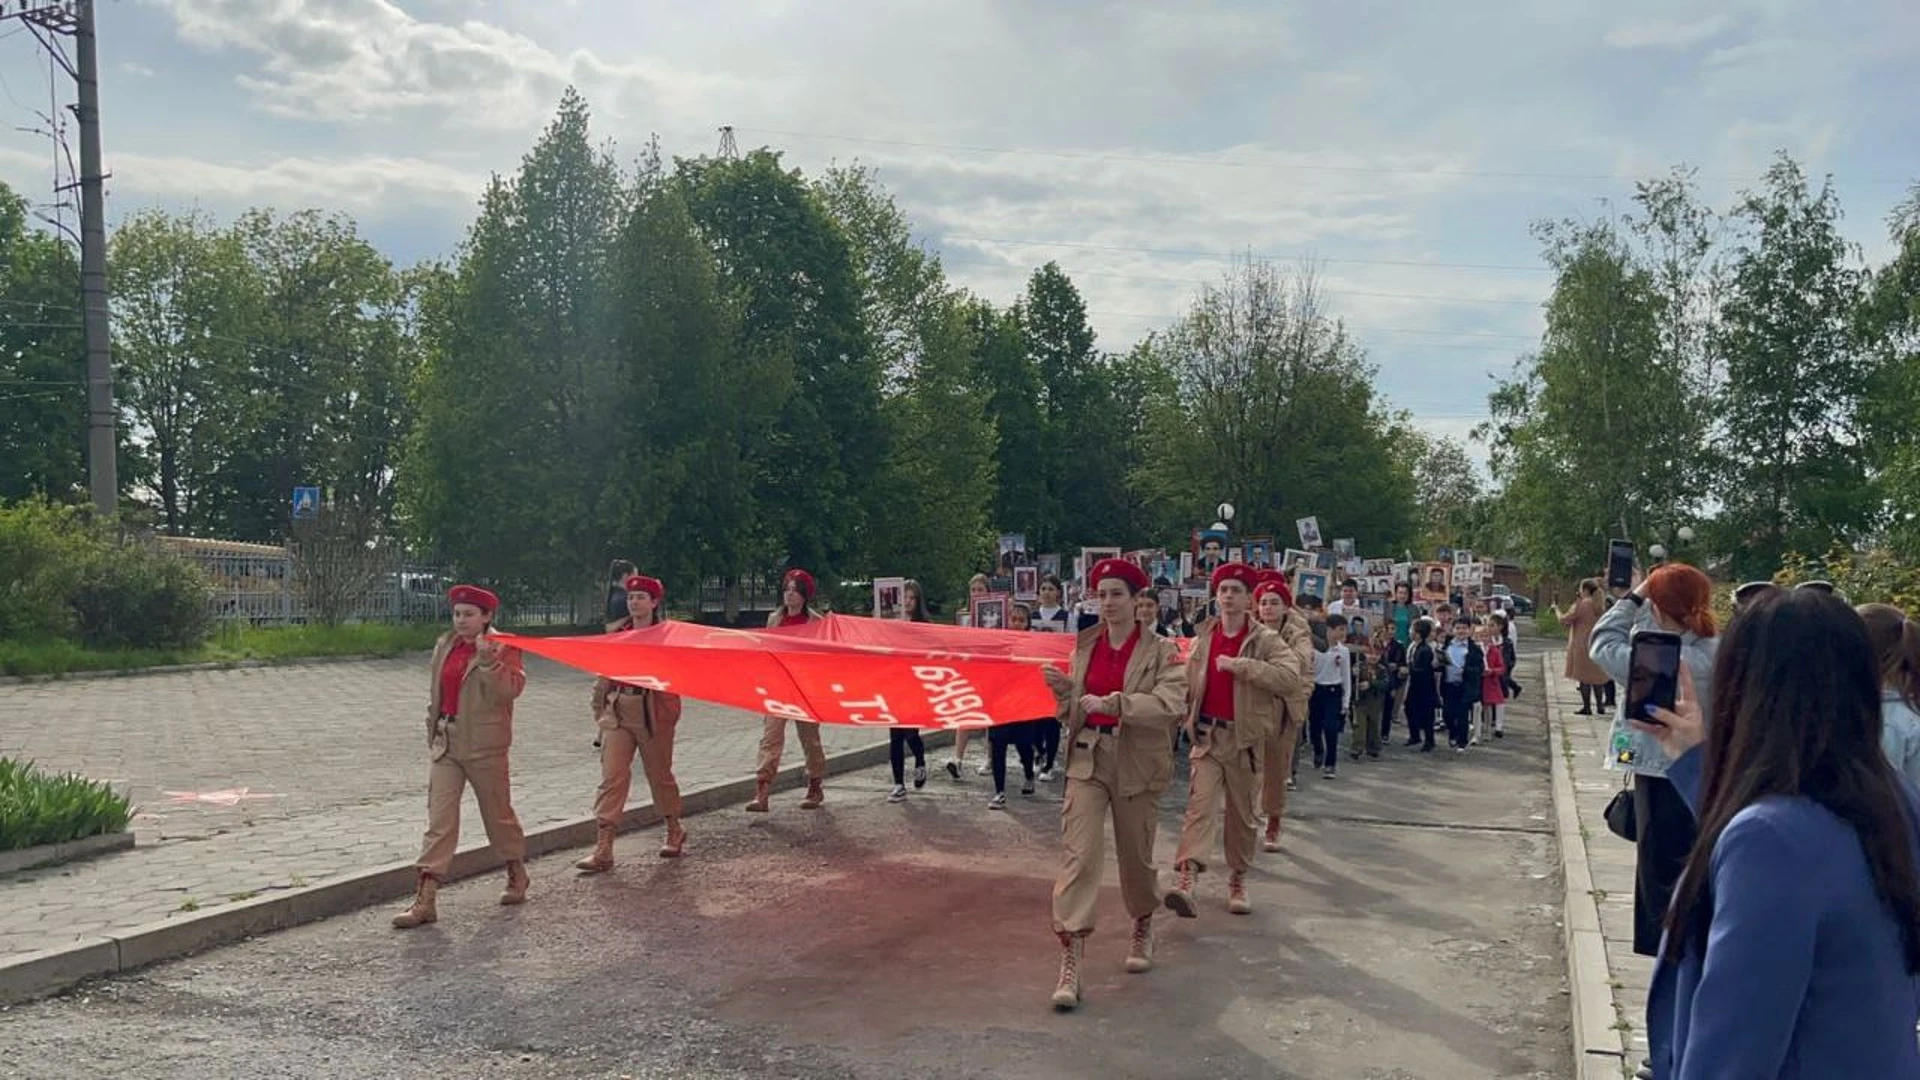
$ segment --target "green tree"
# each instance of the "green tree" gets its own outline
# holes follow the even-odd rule
[[[1535,572],[1575,577],[1591,573],[1603,556],[1608,537],[1622,534],[1648,543],[1691,515],[1706,411],[1687,370],[1671,362],[1661,343],[1661,298],[1654,276],[1640,263],[1610,221],[1545,224],[1535,227],[1557,279],[1546,309],[1547,326],[1539,351],[1523,359],[1490,396],[1492,419],[1483,432],[1490,440],[1494,475],[1503,484],[1499,515],[1513,533],[1520,553]]]
[[[1049,473],[1039,371],[1027,347],[1016,312],[996,310],[986,301],[975,300],[967,305],[966,316],[975,351],[973,378],[983,397],[985,414],[996,432],[994,460],[995,489],[989,519],[996,528],[1026,532],[1031,546],[1051,542],[1051,534],[1045,531],[1055,512],[1049,496]]]
[[[77,264],[69,248],[56,238],[31,227],[25,201],[0,182],[0,503],[39,494],[62,500],[85,490],[86,397]]]
[[[624,502],[609,497],[621,482],[610,465],[626,459],[629,436],[614,332],[613,267],[630,196],[609,153],[591,143],[587,103],[569,87],[554,118],[511,179],[491,183],[453,274],[438,278],[427,302],[428,358],[416,390],[422,430],[410,445],[409,526],[468,572],[525,586],[588,591],[613,553]]]
[[[1419,531],[1413,549],[1416,553],[1444,548],[1461,548],[1492,555],[1505,553],[1513,542],[1499,530],[1494,500],[1464,445],[1456,439],[1409,430],[1399,442],[1400,451],[1412,464]]]
[[[1863,400],[1863,429],[1869,454],[1880,483],[1893,537],[1906,552],[1920,551],[1920,429],[1912,419],[1920,413],[1920,183],[1916,185],[1889,217],[1890,235],[1895,253],[1886,265],[1873,273],[1857,318],[1857,333],[1863,350],[1870,359],[1871,382]]]
[[[1125,473],[1113,466],[1125,432],[1118,430],[1106,408],[1111,406],[1111,385],[1102,379],[1101,363],[1081,293],[1057,263],[1048,262],[1033,273],[1016,314],[1031,365],[1040,382],[1042,453],[1035,465],[1046,479],[1047,499],[1041,519],[1028,525],[1029,542],[1043,549],[1112,543],[1125,527],[1124,498],[1115,498]],[[1022,523],[1001,523],[1011,528]]]
[[[1375,370],[1338,322],[1323,313],[1312,278],[1288,279],[1268,263],[1250,262],[1233,269],[1218,287],[1208,287],[1179,321],[1145,345],[1172,379],[1174,392],[1153,406],[1146,426],[1151,453],[1133,475],[1157,521],[1211,522],[1215,505],[1224,499],[1239,508],[1236,524],[1244,531],[1286,535],[1297,517],[1317,515],[1328,535],[1352,536],[1364,550],[1391,550],[1412,542],[1415,529],[1412,467],[1397,447],[1405,426],[1376,402],[1372,385]]]
[[[1783,155],[1767,172],[1762,190],[1746,195],[1735,214],[1747,231],[1732,257],[1727,293],[1718,324],[1716,349],[1726,360],[1726,382],[1719,400],[1723,445],[1721,543],[1734,552],[1735,570],[1747,576],[1772,574],[1788,552],[1824,552],[1834,541],[1851,541],[1875,524],[1876,510],[1860,435],[1870,371],[1861,356],[1852,324],[1864,282],[1854,250],[1839,233],[1840,207],[1829,183],[1813,194],[1799,166]]]
[[[797,171],[783,170],[778,155],[761,149],[737,160],[679,160],[675,176],[695,221],[714,249],[726,284],[742,304],[738,348],[756,357],[750,367],[765,375],[780,404],[777,416],[753,440],[754,501],[765,544],[755,562],[767,567],[783,560],[810,568],[824,583],[863,563],[873,506],[890,496],[878,483],[886,452],[885,431],[880,421],[880,370],[866,330],[854,257],[846,236],[820,196]]]

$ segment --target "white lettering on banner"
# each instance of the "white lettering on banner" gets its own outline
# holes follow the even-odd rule
[[[621,684],[654,691],[665,691],[669,689],[670,683],[650,675],[622,675],[608,677],[611,681]]]
[[[870,701],[838,701],[839,706],[847,710],[849,722],[857,725],[890,726],[897,724],[897,720],[889,711],[888,705],[883,696],[876,693]],[[863,710],[869,708],[876,710],[871,717],[864,712],[853,710]],[[837,683],[832,687],[837,694],[845,689]]]
[[[817,722],[817,719],[800,706],[778,701],[767,697],[768,691],[762,687],[756,687],[755,692],[762,696],[762,707],[770,715],[786,719]]]
[[[929,696],[928,703],[946,728],[991,726],[992,719],[983,712],[984,699],[957,670],[946,667],[923,667],[913,667],[913,673]]]

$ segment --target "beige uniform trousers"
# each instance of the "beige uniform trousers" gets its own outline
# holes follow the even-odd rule
[[[763,718],[763,734],[759,744],[759,754],[756,776],[762,783],[771,783],[779,769],[784,748],[786,727],[789,721],[783,718],[768,716]],[[816,722],[794,720],[794,725],[804,753],[807,777],[811,781],[823,781],[826,774],[826,757],[821,740],[820,725]]]
[[[1254,805],[1261,786],[1263,757],[1266,746],[1231,751],[1207,749],[1202,753],[1203,744],[1190,752],[1190,790],[1175,865],[1188,864],[1196,871],[1204,871],[1216,846],[1221,801],[1225,802],[1224,828],[1225,862],[1230,870],[1243,873],[1252,866],[1259,824]]]
[[[1153,860],[1158,794],[1147,790],[1127,797],[1119,794],[1119,742],[1116,734],[1084,729],[1079,737],[1092,740],[1093,776],[1086,780],[1068,778],[1062,814],[1064,861],[1053,891],[1053,925],[1056,932],[1087,934],[1094,930],[1096,905],[1104,867],[1106,821],[1111,816],[1123,901],[1130,916],[1136,919],[1152,916],[1162,902]]]
[[[1275,735],[1266,742],[1263,764],[1261,811],[1268,819],[1282,819],[1287,802],[1287,782],[1292,772],[1293,760],[1297,751],[1303,719],[1296,719],[1289,708]]]
[[[465,786],[471,783],[487,835],[494,852],[508,862],[525,860],[525,835],[511,804],[508,757],[502,752],[463,761],[449,753],[431,762],[428,797],[428,824],[418,865],[420,871],[443,881],[448,874],[458,845],[461,802]]]
[[[616,828],[621,824],[631,787],[633,761],[637,752],[655,809],[662,818],[677,819],[682,815],[682,797],[672,766],[676,721],[652,717],[650,734],[642,696],[616,693],[599,719],[602,735],[602,779],[595,795],[594,814],[600,824]]]

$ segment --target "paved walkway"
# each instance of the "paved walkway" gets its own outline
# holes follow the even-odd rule
[[[1575,684],[1560,677],[1562,666],[1557,655],[1547,656],[1548,703],[1553,713],[1555,751],[1569,755],[1576,804],[1585,842],[1618,1020],[1629,1064],[1636,1066],[1646,1052],[1645,1026],[1646,1000],[1653,967],[1653,958],[1637,956],[1632,949],[1635,846],[1610,833],[1604,819],[1604,808],[1622,783],[1622,773],[1606,770],[1606,750],[1612,715],[1577,716],[1580,703]]]
[[[0,686],[0,753],[114,782],[132,795],[139,809],[134,850],[0,878],[0,959],[163,920],[173,915],[416,857],[424,824],[426,760],[422,733],[427,674],[425,655],[407,658]],[[530,658],[527,689],[518,705],[513,760],[516,811],[527,828],[588,815],[600,772],[588,707],[592,679],[571,669]],[[676,747],[676,774],[688,791],[751,774],[761,727],[758,717],[689,700]],[[878,731],[828,726],[823,733],[829,754],[885,740]],[[485,844],[470,792],[463,808],[463,848]],[[650,801],[637,767],[632,804]],[[799,763],[799,746],[790,737],[786,763]]]
[[[502,910],[493,875],[450,885],[436,926],[399,934],[384,904],[92,983],[82,992],[13,1007],[6,1015],[0,1078],[357,1077],[709,1080],[926,1080],[1243,1077],[1271,1080],[1564,1080],[1572,1076],[1546,730],[1535,680],[1527,685],[1506,737],[1459,755],[1388,748],[1382,761],[1343,761],[1334,781],[1303,771],[1280,855],[1258,854],[1249,882],[1253,914],[1229,916],[1222,873],[1202,875],[1197,920],[1160,918],[1155,971],[1143,976],[1122,972],[1128,932],[1111,859],[1084,970],[1085,1006],[1064,1016],[1048,1007],[1058,949],[1048,931],[1051,884],[1059,863],[1059,785],[990,813],[980,779],[955,784],[942,774],[903,805],[888,805],[882,769],[838,778],[821,813],[717,811],[690,819],[697,843],[683,860],[631,859],[601,877],[577,878],[567,851],[534,861],[529,904]],[[1157,863],[1169,866],[1186,795],[1181,776],[1162,799]]]

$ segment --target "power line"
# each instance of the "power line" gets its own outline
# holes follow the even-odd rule
[[[1237,252],[1179,249],[1166,249],[1052,240],[1024,240],[947,234],[944,240],[966,243],[1063,248],[1138,253],[1229,261],[1250,258],[1268,261],[1299,261],[1400,266],[1433,269],[1459,269],[1535,273],[1552,273],[1549,267],[1497,264],[1323,256],[1308,254],[1280,255],[1247,251]]]

